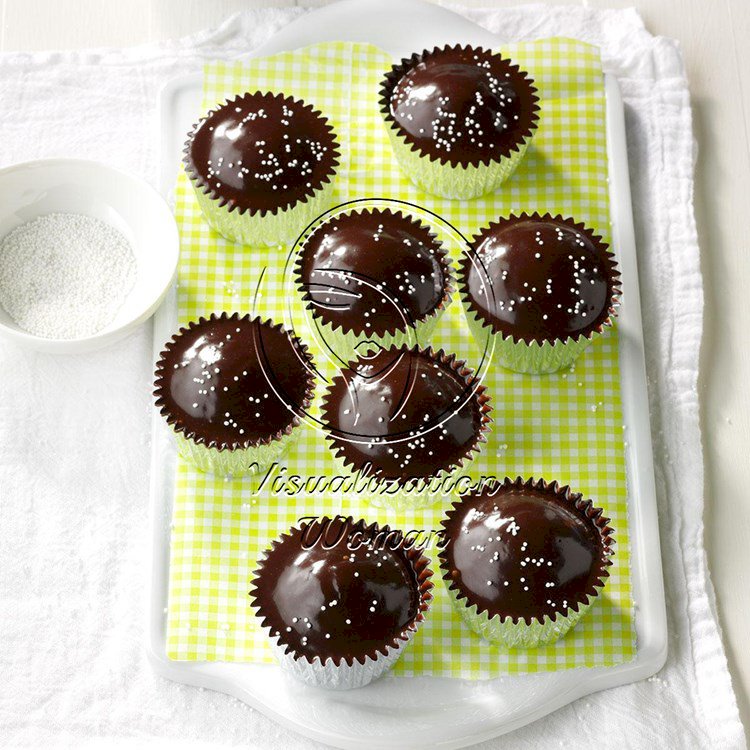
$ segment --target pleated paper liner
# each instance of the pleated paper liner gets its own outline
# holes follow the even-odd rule
[[[312,359],[306,346],[291,331],[287,331],[281,324],[275,324],[269,319],[263,321],[259,315],[252,319],[249,315],[222,312],[218,315],[214,313],[207,318],[203,317],[181,328],[167,343],[156,366],[155,381],[155,404],[175,435],[180,454],[200,470],[217,474],[239,476],[257,473],[280,458],[297,438],[302,425],[301,416],[310,406],[314,395],[315,381]],[[305,397],[301,404],[289,404],[290,421],[284,428],[273,432],[261,439],[219,443],[202,435],[198,429],[187,426],[181,416],[170,409],[167,397],[167,356],[185,333],[202,328],[209,330],[215,321],[232,320],[245,325],[256,325],[263,329],[274,329],[286,334],[305,367],[307,381]]]
[[[386,208],[365,208],[341,213],[313,227],[306,235],[294,265],[295,284],[312,318],[311,323],[322,346],[332,352],[342,365],[369,352],[405,346],[427,346],[440,318],[451,302],[454,289],[454,273],[447,250],[425,223],[407,213]],[[325,319],[325,312],[321,312],[313,297],[312,283],[305,283],[302,272],[306,244],[314,234],[339,221],[344,217],[376,213],[409,222],[415,232],[423,235],[424,241],[434,252],[442,269],[444,282],[442,298],[432,310],[416,319],[406,313],[402,318],[402,325],[378,326],[377,315],[373,317],[375,330],[365,330],[365,321],[352,319],[342,323]],[[349,292],[346,283],[385,284],[384,298],[393,297],[394,304],[399,303],[398,292],[389,288],[388,280],[351,272],[332,270],[329,286],[334,297],[338,289]],[[315,286],[322,286],[325,282],[321,282]]]
[[[261,622],[264,634],[271,640],[273,652],[283,670],[307,684],[328,689],[344,690],[362,687],[381,676],[392,667],[412,640],[427,614],[432,600],[432,574],[427,556],[413,545],[406,547],[402,533],[376,523],[370,524],[363,520],[354,521],[352,517],[337,520],[342,526],[344,533],[332,548],[349,545],[353,534],[360,533],[366,539],[375,538],[378,533],[398,535],[399,543],[389,549],[406,563],[412,578],[413,592],[417,599],[415,615],[401,630],[388,639],[356,656],[311,655],[299,651],[285,640],[285,629],[282,622],[274,622],[270,609],[275,571],[268,568],[269,562],[286,544],[302,550],[304,536],[311,524],[320,524],[324,535],[333,519],[325,517],[290,529],[271,544],[259,561],[250,593],[251,604]],[[340,601],[337,606],[347,606]],[[340,560],[337,565],[346,564]]]
[[[619,285],[620,275],[614,256],[600,237],[584,225],[570,218],[548,214],[541,215],[535,212],[500,218],[485,227],[473,238],[470,251],[458,261],[458,286],[467,324],[476,342],[492,352],[494,360],[503,367],[519,373],[536,374],[552,373],[571,366],[590,344],[603,335],[605,329],[613,326],[621,293]],[[589,331],[563,339],[538,340],[534,339],[529,341],[503,332],[497,322],[484,319],[470,295],[468,285],[469,272],[473,267],[486,277],[487,273],[476,251],[486,232],[524,219],[547,220],[559,222],[587,236],[607,262],[611,288],[607,317]],[[487,285],[491,283],[487,277]]]
[[[572,492],[569,486],[561,486],[556,482],[548,483],[543,479],[506,478],[503,482],[493,488],[500,491],[525,487],[547,495],[572,510],[591,527],[595,529],[601,542],[600,555],[595,566],[595,574],[587,587],[579,593],[576,599],[550,616],[546,614],[540,617],[516,618],[498,614],[490,615],[487,609],[470,601],[470,597],[451,576],[449,549],[450,541],[439,553],[441,573],[453,606],[469,628],[484,639],[507,648],[532,648],[553,642],[563,637],[586,613],[602,592],[609,574],[607,569],[612,563],[615,542],[613,529],[609,525],[609,519],[603,516],[603,509],[595,507],[591,500],[585,500],[582,494]],[[446,532],[450,531],[451,523],[460,511],[464,502],[470,502],[472,495],[468,495],[452,505],[441,524]]]
[[[183,160],[186,172],[192,184],[201,212],[209,225],[228,240],[251,246],[277,246],[294,242],[305,228],[333,203],[334,181],[339,163],[339,144],[333,129],[326,118],[311,105],[283,94],[257,92],[238,95],[232,99],[227,99],[224,104],[208,112],[192,129],[185,144]],[[304,193],[298,200],[281,204],[271,209],[259,209],[238,204],[236,200],[226,198],[220,189],[215,189],[196,166],[192,157],[191,147],[195,134],[211,117],[222,109],[252,102],[258,109],[271,100],[280,101],[290,108],[327,147],[326,170],[307,185]]]
[[[412,182],[427,193],[451,199],[471,199],[494,191],[513,174],[524,156],[537,127],[539,107],[533,80],[515,64],[497,54],[479,47],[456,45],[452,47],[446,46],[413,54],[394,65],[384,78],[380,90],[380,109],[396,159],[404,173]],[[462,51],[491,64],[514,84],[516,93],[521,97],[526,121],[519,124],[516,139],[496,153],[474,162],[461,162],[451,157],[450,153],[428,154],[411,140],[395,120],[391,111],[391,102],[394,89],[403,76],[423,61],[441,54]]]

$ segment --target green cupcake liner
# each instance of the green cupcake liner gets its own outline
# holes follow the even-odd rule
[[[292,243],[313,220],[333,203],[334,182],[339,164],[339,148],[333,129],[324,116],[310,105],[279,93],[257,91],[240,94],[209,111],[190,132],[183,151],[183,164],[196,196],[199,207],[208,224],[216,231],[230,241],[252,246],[272,246]],[[242,106],[261,107],[272,102],[275,108],[281,103],[305,119],[309,127],[314,128],[330,149],[325,165],[325,172],[307,184],[304,194],[293,201],[268,209],[257,209],[252,206],[240,206],[235,199],[228,200],[217,191],[218,185],[213,186],[202,168],[195,166],[192,149],[200,129],[217,113],[228,107],[234,107],[238,113]]]
[[[297,202],[287,209],[280,209],[275,212],[265,212],[253,213],[249,211],[242,213],[237,209],[232,210],[226,205],[220,205],[220,201],[191,180],[200,209],[208,224],[216,231],[230,241],[251,246],[274,246],[282,244],[292,244],[309,224],[332,205],[334,201],[334,184],[328,181],[315,191],[313,195]]]
[[[590,598],[585,602],[578,604],[577,611],[569,607],[565,616],[557,612],[554,621],[546,614],[542,621],[534,620],[528,625],[522,618],[516,623],[510,617],[502,618],[497,615],[491,617],[485,612],[479,612],[476,605],[467,606],[465,597],[460,599],[458,591],[446,586],[453,606],[471,630],[488,641],[510,648],[532,648],[553,642],[563,637],[591,607],[596,598]],[[604,587],[596,587],[597,597]]]
[[[502,483],[496,482],[489,488],[493,494],[500,490],[528,487],[544,493],[573,509],[593,527],[597,529],[601,543],[598,559],[593,562],[585,588],[575,594],[563,609],[541,616],[515,617],[502,614],[490,614],[487,609],[471,601],[472,595],[464,590],[453,566],[454,562],[448,544],[439,551],[441,575],[453,607],[472,631],[489,641],[510,648],[532,648],[553,642],[564,636],[585,614],[599,597],[606,584],[615,542],[612,529],[601,508],[596,508],[591,500],[585,500],[581,494],[572,492],[568,485],[561,486],[556,482],[549,483],[544,480],[524,479],[520,476],[515,479],[506,476]],[[451,528],[457,519],[466,519],[461,510],[463,502],[471,502],[471,494],[466,494],[447,511],[441,525],[447,534],[460,534],[462,526]]]
[[[462,303],[468,327],[478,345],[492,350],[493,360],[503,367],[516,372],[530,374],[546,374],[555,372],[570,366],[594,340],[602,336],[602,332],[593,332],[588,336],[582,336],[577,339],[570,338],[553,342],[546,341],[541,343],[534,341],[529,343],[496,333],[471,310],[464,299]]]
[[[441,298],[431,311],[416,319],[402,317],[400,327],[392,323],[387,330],[374,331],[358,330],[363,321],[351,319],[343,322],[327,320],[316,308],[310,289],[303,279],[302,267],[304,262],[305,245],[321,226],[358,215],[374,214],[376,210],[368,209],[351,211],[329,219],[322,225],[314,227],[301,244],[302,248],[294,264],[297,289],[308,312],[306,316],[312,336],[317,339],[322,348],[328,348],[338,359],[340,363],[345,366],[358,357],[385,349],[404,346],[426,348],[442,314],[451,304],[455,287],[454,271],[449,255],[435,233],[414,217],[400,211],[394,212],[387,208],[379,210],[385,217],[412,223],[415,229],[426,233],[425,237],[432,243],[432,249],[437,255],[442,269],[444,281]],[[392,300],[396,306],[400,300]],[[346,278],[342,272],[341,278]]]
[[[437,309],[426,318],[417,322],[411,327],[405,330],[379,335],[358,334],[352,331],[344,331],[340,326],[335,329],[332,325],[313,316],[309,323],[316,328],[316,335],[323,340],[323,345],[329,348],[332,353],[338,357],[341,363],[345,365],[357,358],[370,352],[388,348],[406,346],[412,348],[416,345],[423,349],[429,345],[431,337],[447,304]]]
[[[402,170],[412,182],[426,192],[450,199],[471,199],[494,191],[511,176],[523,158],[538,126],[539,110],[537,91],[532,78],[509,60],[487,49],[470,45],[446,45],[414,54],[393,65],[385,75],[381,84],[379,106],[392,146],[394,154]],[[412,69],[429,58],[441,57],[451,59],[457,55],[482,64],[518,84],[517,93],[521,97],[523,114],[517,125],[517,132],[513,143],[506,144],[500,153],[482,158],[478,163],[463,163],[447,155],[427,154],[402,131],[391,111],[391,98],[400,79]]]
[[[387,128],[394,155],[404,173],[410,181],[425,192],[449,199],[471,199],[493,192],[512,175],[525,155],[531,137],[527,138],[509,156],[500,158],[487,164],[481,163],[477,165],[451,165],[421,154],[401,136],[393,125],[388,124]]]
[[[222,312],[190,322],[178,330],[165,345],[156,364],[154,390],[155,404],[175,437],[179,453],[186,460],[201,471],[224,475],[242,476],[255,474],[269,467],[282,455],[297,438],[303,423],[301,415],[312,406],[315,386],[314,365],[306,346],[290,331],[268,319],[264,321],[261,317]],[[182,337],[203,327],[210,329],[212,325],[233,320],[233,325],[255,325],[278,331],[290,336],[290,342],[295,348],[298,357],[305,363],[306,390],[303,402],[298,405],[299,413],[287,405],[293,415],[289,424],[260,438],[254,441],[248,440],[239,441],[224,439],[209,439],[199,425],[193,425],[185,422],[179,408],[175,408],[167,397],[171,390],[170,377],[166,374],[172,372],[172,365],[167,366],[171,353]]]
[[[459,294],[467,324],[477,344],[490,354],[495,362],[512,371],[529,374],[546,374],[570,367],[591,343],[601,337],[606,329],[613,326],[619,304],[621,292],[619,284],[620,274],[614,257],[600,237],[582,223],[557,215],[553,217],[548,213],[542,215],[536,212],[524,214],[500,217],[481,230],[470,243],[470,253],[462,258],[458,278]],[[485,232],[499,226],[526,219],[557,221],[586,235],[601,251],[610,275],[610,296],[608,302],[608,315],[602,322],[588,330],[567,338],[539,341],[533,339],[529,341],[502,332],[497,324],[481,317],[470,294],[468,286],[468,276],[476,249]]]
[[[266,444],[236,449],[209,447],[202,443],[198,443],[178,431],[173,429],[180,455],[201,471],[221,475],[243,476],[256,474],[270,466],[284,454],[297,439],[301,425],[292,427],[290,432]]]

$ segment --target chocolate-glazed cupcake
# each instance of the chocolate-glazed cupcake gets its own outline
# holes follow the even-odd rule
[[[275,245],[293,242],[307,225],[331,205],[333,196],[333,180],[338,163],[338,144],[332,128],[325,117],[310,105],[282,94],[254,92],[242,94],[211,111],[201,119],[190,134],[184,153],[185,167],[206,220],[215,230],[231,241],[252,245]]]
[[[369,209],[341,214],[316,227],[305,241],[296,264],[296,279],[300,290],[312,313],[313,322],[327,345],[344,364],[354,357],[375,349],[388,348],[393,345],[424,345],[443,311],[450,302],[452,275],[446,252],[433,233],[414,217],[387,209]]]
[[[491,641],[510,647],[532,647],[559,639],[575,624],[596,599],[605,585],[614,545],[613,532],[602,512],[580,494],[552,482],[519,479],[485,485],[480,491],[465,496],[449,510],[443,523],[447,542],[439,554],[443,576],[454,605],[471,629]]]
[[[190,323],[179,331],[166,345],[157,364],[155,388],[156,405],[176,435],[180,453],[203,471],[237,475],[253,473],[270,464],[282,454],[296,436],[301,423],[300,417],[311,403],[314,389],[313,362],[305,347],[295,336],[280,325],[245,315],[221,313]]]
[[[520,162],[537,127],[539,107],[533,80],[510,61],[491,51],[476,47],[455,45],[415,54],[393,66],[382,84],[380,106],[396,158],[406,175],[424,191],[449,198],[468,199],[493,191],[512,174]]]
[[[605,327],[612,325],[620,292],[619,273],[614,257],[600,237],[580,223],[561,217],[534,213],[499,219],[480,231],[472,240],[470,251],[459,263],[459,287],[468,323],[477,341],[493,347],[496,360],[505,367],[519,372],[538,373],[552,372],[570,365]]]
[[[469,462],[486,438],[489,427],[490,397],[470,369],[454,355],[428,349],[396,347],[354,361],[333,380],[323,399],[322,418],[336,457],[349,472],[383,480],[380,487],[366,498],[371,502],[400,508],[422,506],[444,498],[444,494],[429,490],[434,482]]]
[[[421,551],[406,543],[401,532],[344,517],[332,519],[324,517],[293,528],[272,545],[258,565],[251,592],[252,604],[273,642],[275,652],[283,668],[307,683],[326,688],[349,689],[364,686],[391,668],[415,634],[430,604],[432,584],[428,561]]]

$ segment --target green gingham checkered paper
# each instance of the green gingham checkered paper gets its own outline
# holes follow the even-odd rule
[[[370,197],[396,198],[418,204],[446,219],[467,237],[498,215],[527,210],[558,212],[575,217],[610,238],[603,76],[598,49],[573,40],[553,39],[507,46],[501,50],[533,75],[541,98],[540,128],[517,174],[494,195],[464,203],[424,195],[403,176],[395,163],[377,104],[380,79],[393,60],[369,44],[330,43],[243,63],[212,62],[205,67],[204,110],[246,89],[284,92],[314,104],[332,121],[343,148],[337,184],[337,202]],[[590,347],[572,370],[548,376],[527,376],[490,368],[484,380],[494,401],[494,421],[488,443],[466,472],[476,479],[483,475],[537,476],[570,484],[603,507],[617,533],[616,556],[604,594],[577,627],[555,645],[524,651],[507,651],[483,641],[469,631],[451,607],[432,553],[436,596],[427,621],[393,671],[403,675],[438,675],[471,678],[622,663],[634,657],[635,645],[617,333],[614,329]],[[399,513],[370,506],[357,496],[278,496],[270,492],[272,478],[334,474],[331,454],[320,432],[305,424],[300,439],[271,478],[232,479],[203,474],[178,461],[172,530],[168,622],[168,656],[180,660],[273,661],[272,654],[250,608],[247,593],[257,559],[272,540],[304,515],[341,512],[406,529],[436,529],[450,499],[424,510]],[[289,248],[255,249],[232,245],[207,229],[184,173],[178,179],[176,209],[183,244],[179,273],[179,322],[222,310],[258,313],[292,325],[307,342],[323,374],[333,374],[306,327],[304,313],[288,303],[290,286],[282,274]],[[471,339],[456,297],[431,341],[476,365],[482,352]]]

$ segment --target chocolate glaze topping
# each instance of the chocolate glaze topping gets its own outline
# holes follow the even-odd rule
[[[314,314],[335,327],[361,334],[380,335],[406,329],[426,317],[447,301],[449,278],[449,266],[440,244],[427,228],[410,216],[384,209],[351,212],[333,218],[316,228],[306,241],[298,262],[297,277],[305,299],[310,301]]]
[[[289,430],[298,420],[297,414],[309,405],[313,389],[312,363],[305,347],[281,326],[237,314],[212,316],[182,329],[167,345],[157,366],[156,403],[169,423],[188,437],[209,446],[236,448],[270,442]]]
[[[602,587],[609,563],[611,532],[599,510],[567,488],[519,479],[501,484],[489,485],[478,494],[466,496],[451,510],[443,523],[449,540],[440,554],[445,578],[467,603],[476,605],[480,612],[529,622],[533,619],[542,620],[546,614],[555,620],[555,612],[564,614],[597,593],[594,587]]]
[[[425,52],[395,66],[384,87],[384,93],[389,99],[389,114],[407,140],[416,146],[425,154],[438,157],[453,164],[476,164],[507,155],[528,137],[536,126],[538,106],[533,81],[517,67],[499,55],[479,48],[455,46]]]
[[[468,369],[445,352],[403,348],[383,350],[368,358],[361,358],[333,380],[324,400],[322,417],[338,455],[356,472],[371,463],[370,475],[406,482],[410,479],[427,479],[461,464],[482,441],[489,422],[489,398]]]
[[[462,291],[471,309],[497,333],[527,342],[574,338],[600,329],[614,312],[613,306],[619,277],[613,258],[600,238],[582,225],[561,217],[524,215],[499,220],[481,231],[473,240],[471,251],[459,264]]]
[[[288,207],[308,196],[331,178],[337,163],[338,146],[331,128],[323,116],[301,101],[278,94],[256,92],[241,95],[212,111],[198,123],[186,146],[185,163],[191,179],[230,209],[238,208],[240,212],[273,211]]]
[[[337,664],[344,660],[351,664],[355,659],[362,662],[367,655],[373,656],[407,637],[407,633],[420,621],[431,597],[426,558],[418,552],[405,550],[402,545],[403,537],[397,532],[381,537],[373,536],[379,531],[388,534],[390,530],[338,517],[320,519],[290,531],[274,544],[260,564],[251,595],[259,616],[287,651],[311,660],[317,655],[323,661],[330,656]]]

